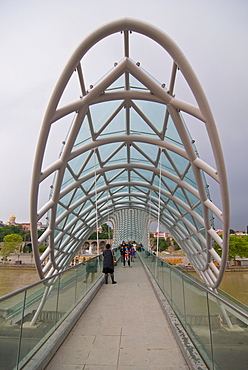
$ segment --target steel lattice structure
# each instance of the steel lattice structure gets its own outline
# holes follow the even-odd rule
[[[133,19],[124,19],[107,24],[86,37],[73,54],[57,83],[46,111],[39,138],[34,164],[31,191],[31,231],[36,265],[41,278],[51,275],[67,266],[97,225],[112,219],[116,243],[128,237],[147,245],[150,220],[156,220],[168,230],[186,254],[196,270],[208,285],[215,289],[222,279],[227,259],[229,232],[229,199],[224,160],[217,130],[209,105],[198,79],[181,50],[164,32],[148,24]],[[86,89],[83,68],[84,59],[91,48],[106,38],[118,34],[123,43],[124,55],[102,78],[99,82]],[[132,34],[141,34],[162,47],[164,53],[171,63],[168,87],[157,81],[130,57]],[[199,157],[185,121],[185,113],[203,125],[210,142],[215,162],[215,168]],[[49,137],[51,129],[56,125],[62,126],[66,120],[71,120],[71,126],[58,159],[52,161],[47,165],[44,160],[45,153],[49,148]],[[195,99],[195,105],[176,96],[175,85],[179,75],[187,84]],[[221,197],[221,209],[211,201],[205,175],[211,178],[219,189]],[[37,239],[37,223],[47,214],[47,229],[41,237]],[[46,188],[51,185],[50,200],[43,202],[41,194],[41,188],[44,183]],[[214,216],[224,225],[222,237],[217,234],[213,225]],[[40,256],[37,249],[47,238],[50,242],[44,253]],[[215,241],[221,250],[221,257],[214,249]],[[48,182],[53,175],[53,184]]]

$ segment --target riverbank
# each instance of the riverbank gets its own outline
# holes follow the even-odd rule
[[[36,267],[34,261],[33,254],[31,253],[22,253],[18,254],[11,254],[6,262],[2,261],[0,261],[0,268],[19,268],[24,269],[22,268],[35,269]]]
[[[240,271],[244,272],[248,272],[248,266],[229,266],[227,267],[226,267],[225,271],[228,272],[240,272]],[[180,266],[182,269],[188,272],[193,272],[195,271],[193,267],[191,266]]]
[[[1,263],[0,266],[0,270],[1,268],[5,268],[22,269],[36,269],[36,268],[35,264],[15,264],[5,263]]]

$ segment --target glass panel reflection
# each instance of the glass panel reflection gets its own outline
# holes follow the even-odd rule
[[[219,296],[203,285],[197,280],[183,272],[179,269],[171,266],[155,256],[151,252],[143,250],[141,254],[143,262],[147,265],[153,276],[161,288],[179,320],[206,364],[207,368],[215,370],[222,369],[232,370],[235,368],[243,370],[247,369],[248,327],[248,317],[246,307],[240,306],[228,299],[227,295]]]
[[[21,327],[23,308],[25,302],[25,298],[26,292],[24,291],[20,293],[13,296],[0,301],[0,369],[13,369],[18,362],[19,346],[21,335]]]
[[[216,365],[221,369],[230,370],[234,369],[243,370],[247,370],[247,359],[248,337],[247,332],[248,326],[247,315],[238,312],[228,305],[223,303],[217,298],[209,297],[209,302],[211,322],[211,327],[213,347],[213,354]]]
[[[213,368],[212,365],[212,352],[209,322],[209,314],[208,310],[207,293],[192,281],[184,277],[185,306],[185,316],[187,332],[192,340],[196,345],[204,360],[209,366],[209,368]]]
[[[37,349],[37,345],[41,345],[54,330],[59,317],[57,310],[58,291],[59,281],[59,277],[55,277],[51,279],[28,289],[27,292],[24,310],[24,316],[22,330],[22,336],[19,362],[26,360],[25,357],[30,358]]]

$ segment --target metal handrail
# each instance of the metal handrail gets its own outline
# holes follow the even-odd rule
[[[150,253],[150,255],[167,265],[169,268],[175,271],[182,276],[187,279],[191,281],[191,282],[199,287],[209,294],[216,298],[229,307],[229,308],[234,309],[239,313],[244,316],[248,321],[248,308],[247,306],[247,311],[246,309],[241,307],[230,299],[230,300],[224,296],[221,295],[221,292],[216,292],[207,287],[206,285],[193,277],[187,273],[187,271],[181,269],[181,268],[171,265],[160,257],[154,255]],[[245,306],[244,304],[240,302],[241,306]],[[226,292],[225,295],[229,295]]]

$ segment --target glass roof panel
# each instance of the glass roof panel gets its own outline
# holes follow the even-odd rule
[[[118,152],[114,154],[114,155],[110,160],[108,163],[121,162],[125,162],[127,161],[127,157],[126,148],[124,147],[122,147]]]
[[[130,112],[130,118],[131,120],[130,125],[130,129],[131,133],[147,134],[152,135],[156,135],[155,133],[142,117],[133,109],[131,109]]]
[[[175,144],[179,144],[177,145],[183,146],[181,139],[175,127],[175,125],[170,115],[169,117],[166,130],[166,134],[165,141],[166,139],[168,140],[174,143]]]
[[[119,169],[114,169],[110,171],[106,171],[105,174],[106,177],[108,181],[114,180],[112,179],[119,173],[121,173],[121,170]]]
[[[166,192],[167,191],[173,192],[175,188],[177,185],[177,183],[176,183],[172,180],[168,178],[164,178],[163,176],[163,180],[164,182],[168,188],[169,189],[165,188]],[[156,181],[156,185],[159,186],[159,178],[157,178]]]
[[[196,187],[196,180],[195,180],[192,168],[191,166],[187,171],[185,178],[184,176],[184,181],[185,181],[191,185],[191,186]]]
[[[138,145],[138,146],[141,150],[142,151],[154,161],[159,153],[160,151],[160,149],[154,145],[147,143],[140,142],[136,144]]]
[[[195,224],[197,228],[197,230],[202,229],[204,225],[203,225],[196,219],[194,219]]]
[[[81,188],[78,188],[76,191],[72,200],[72,204],[73,204],[79,200],[80,199],[82,199],[85,195]]]
[[[123,75],[121,75],[118,79],[113,82],[105,91],[109,91],[113,90],[124,89],[125,83],[125,76]]]
[[[105,162],[109,156],[113,153],[119,148],[121,149],[122,144],[118,143],[111,143],[110,141],[110,143],[103,145],[97,149],[100,155],[102,163],[103,162]],[[119,154],[117,154],[117,157],[121,155]],[[109,163],[112,161],[110,160],[108,163]],[[123,154],[123,153],[121,154],[122,156]]]
[[[132,146],[130,148],[131,158],[131,162],[143,162],[147,163],[151,165],[151,163],[142,153]]]
[[[135,186],[136,189],[138,189],[146,194],[147,194],[147,193],[149,189],[147,187],[141,186]]]
[[[128,176],[127,171],[123,172],[113,181],[113,183],[117,182],[128,181]]]
[[[185,189],[184,190],[184,191],[186,194],[192,206],[193,205],[194,205],[198,203],[199,201],[199,199],[192,194],[192,193]]]
[[[167,153],[172,161],[172,162],[177,169],[180,174],[183,174],[185,171],[189,163],[189,161],[176,153],[168,150]]]
[[[129,79],[130,89],[143,90],[148,90],[146,86],[143,85],[140,81],[136,79],[133,75],[129,74]]]
[[[73,194],[74,196],[75,190],[74,188],[73,190],[72,190],[66,194],[63,198],[60,199],[60,203],[65,204],[63,205],[67,205],[72,199]]]
[[[161,159],[161,166],[164,170],[169,172],[173,174],[175,174],[176,170],[175,172],[175,167],[165,154],[164,154]]]
[[[79,215],[79,213],[80,213],[82,208],[82,204],[81,204],[73,210],[73,213],[77,215]]]
[[[194,211],[202,217],[203,217],[203,213],[202,206],[200,205],[196,206],[198,207],[194,207]]]
[[[86,159],[89,154],[88,152],[85,152],[77,156],[68,162],[71,168],[76,175],[78,174],[84,163]]]
[[[95,157],[93,154],[89,159],[83,170],[83,173],[82,174],[84,175],[90,171],[94,171],[96,167],[96,165]]]
[[[89,117],[85,116],[83,121],[81,125],[81,127],[77,135],[74,145],[74,147],[76,147],[81,144],[90,140],[92,139],[89,126],[88,118]]]
[[[90,200],[88,200],[84,203],[83,208],[84,211],[85,210],[89,207],[93,205],[92,204]],[[82,211],[82,210],[81,210],[80,215]]]
[[[91,117],[93,125],[94,131],[94,132],[98,132],[102,126],[106,123],[120,105],[120,101],[113,100],[115,101],[108,101],[101,103],[95,104],[90,106]],[[121,115],[119,111],[116,117],[112,120],[112,128],[110,129],[105,129],[104,132],[106,134],[110,132],[115,132],[124,129],[124,125],[125,121],[123,119],[123,112]],[[113,121],[116,126],[117,127],[113,128]]]
[[[63,205],[57,204],[56,218],[58,218],[58,216],[59,216],[66,210],[65,207],[61,206]]]
[[[154,174],[154,172],[152,171],[147,170],[138,168],[137,170],[136,168],[136,172],[147,179],[148,182],[151,182],[152,178]]]
[[[101,176],[97,181],[97,187],[99,188],[105,185],[106,185],[105,179]]]
[[[94,178],[90,178],[90,179],[84,181],[82,184],[83,190],[84,188],[87,193],[88,189],[92,187],[92,184],[94,184]],[[84,174],[85,173],[81,174],[84,175]]]
[[[158,103],[149,101],[139,100],[134,100],[135,104],[155,127],[160,132],[162,131],[164,124],[166,111],[167,109],[165,105]]]
[[[110,136],[114,135],[125,134],[126,132],[126,124],[125,111],[123,107],[118,113],[108,124],[100,134],[99,137],[106,136],[106,135]]]
[[[169,200],[167,204],[167,205],[176,210],[177,210],[177,208],[174,201],[170,200]],[[174,216],[175,218],[175,215]]]
[[[70,171],[66,168],[64,174],[62,183],[61,188],[62,189],[69,185],[70,184],[75,181],[75,180],[72,175]]]
[[[193,218],[192,217],[189,213],[186,213],[184,216],[184,218],[188,220],[193,226],[194,227],[195,227],[195,223]]]
[[[56,227],[57,230],[63,230],[65,226],[66,221],[64,218]]]

